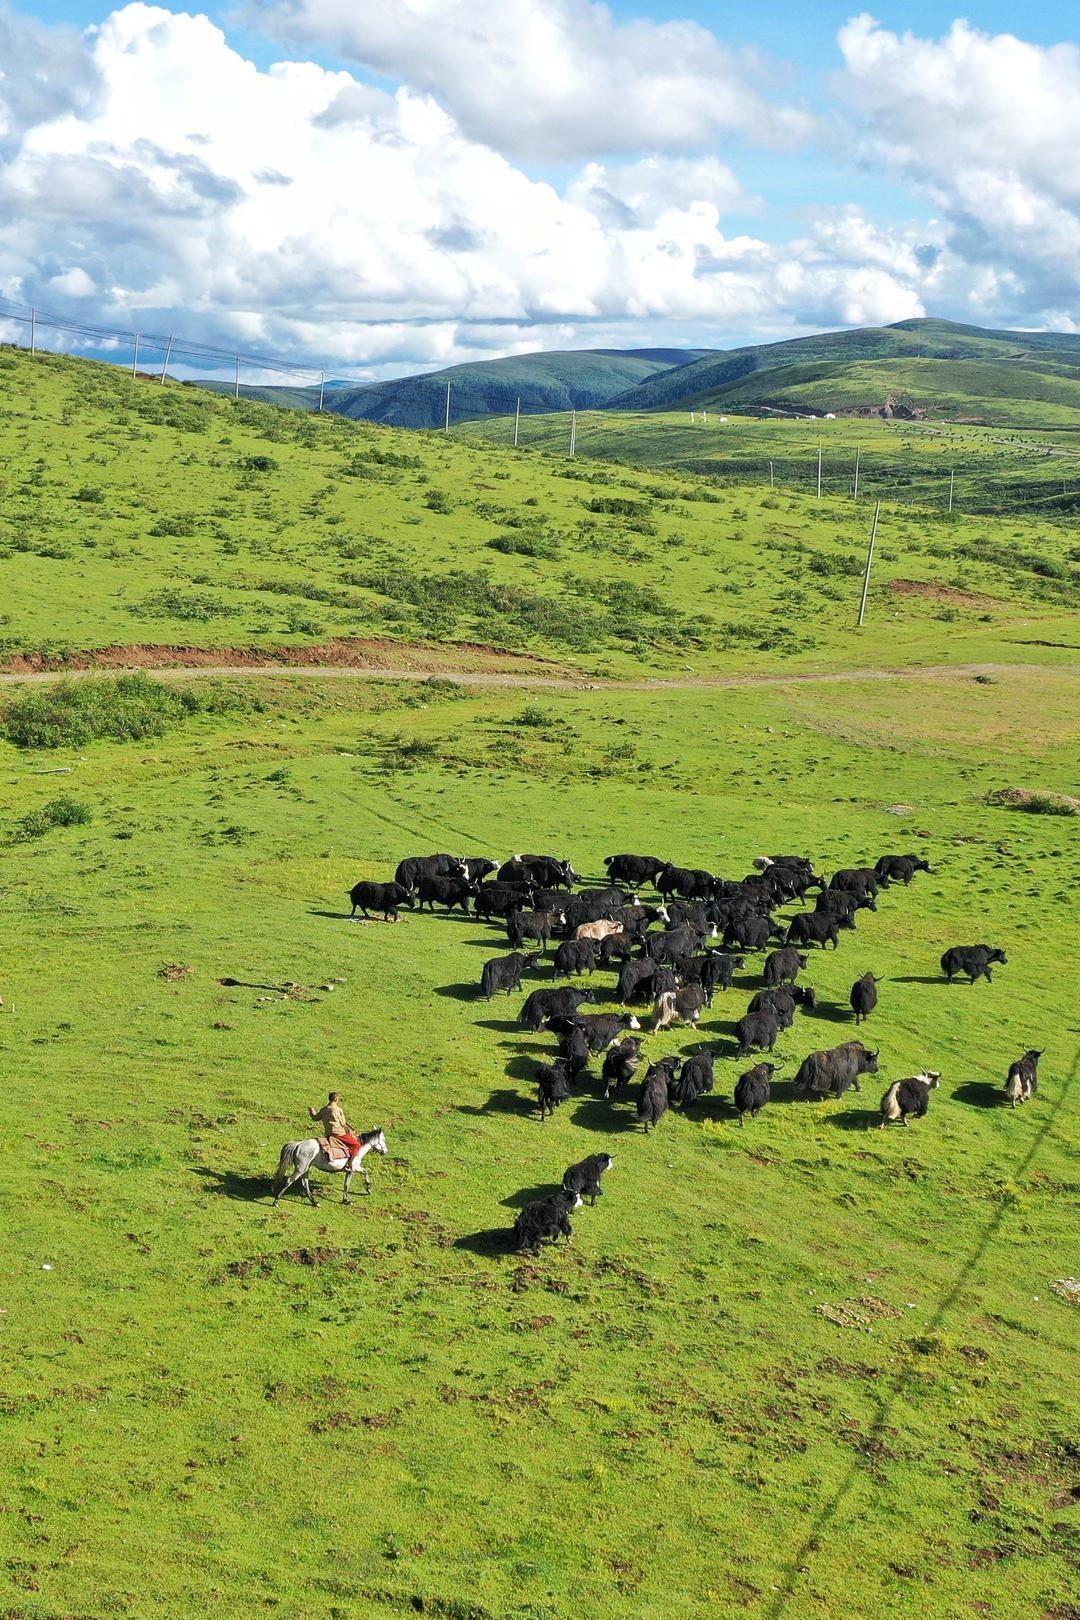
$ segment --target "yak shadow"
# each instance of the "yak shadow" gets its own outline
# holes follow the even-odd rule
[[[503,1208],[519,1209],[534,1201],[551,1195],[559,1190],[559,1185],[548,1183],[529,1188],[523,1188],[500,1201]]]
[[[190,1172],[203,1178],[206,1184],[203,1190],[247,1202],[259,1201],[270,1197],[272,1178],[266,1174],[255,1176],[243,1175],[235,1172],[214,1170],[208,1167],[196,1167]]]
[[[458,1105],[458,1111],[464,1114],[483,1117],[493,1113],[511,1114],[520,1117],[536,1117],[538,1105],[534,1099],[512,1090],[505,1088],[492,1091],[488,1101],[481,1105]]]
[[[612,1101],[597,1097],[581,1099],[572,1116],[573,1123],[587,1129],[608,1134],[625,1132],[636,1128],[638,1123],[636,1113],[619,1111],[613,1108]],[[630,1100],[624,1095],[622,1102]]]
[[[552,1063],[557,1057],[557,1051],[534,1047],[535,1056],[519,1053],[508,1060],[504,1071],[508,1079],[523,1081],[534,1086],[538,1084],[537,1070],[538,1064],[546,1059]]]
[[[774,1076],[771,1082],[770,1091],[770,1103],[793,1103],[800,1102],[804,1099],[796,1097],[794,1087],[794,1077],[785,1079]]]
[[[500,1033],[521,1033],[523,1028],[519,1020],[479,1019],[475,1027],[494,1030]]]
[[[853,1024],[855,1015],[852,1009],[836,1002],[819,1001],[815,1009],[808,1015],[836,1024]]]
[[[513,1252],[513,1234],[509,1226],[495,1229],[488,1229],[464,1235],[454,1241],[453,1248],[461,1250],[465,1250],[487,1258],[491,1258]]]
[[[1001,1087],[988,1082],[970,1081],[957,1086],[951,1094],[952,1099],[982,1108],[999,1108],[1007,1100]]]
[[[855,1107],[825,1115],[825,1122],[832,1127],[850,1131],[862,1130],[879,1127],[881,1122],[880,1110]]]
[[[463,1001],[471,1001],[480,999],[481,995],[480,987],[474,983],[459,983],[433,987],[435,994]]]
[[[941,985],[946,983],[944,975],[939,973],[931,975],[919,975],[895,976],[892,982],[903,984],[932,984]]]
[[[325,909],[310,907],[308,910],[308,914],[313,916],[327,918],[332,920],[361,921],[364,919],[358,917],[354,919],[351,913],[346,913],[342,911],[333,911]]]

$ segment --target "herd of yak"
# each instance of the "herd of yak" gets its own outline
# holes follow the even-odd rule
[[[740,1075],[733,1094],[741,1125],[768,1104],[778,1062],[771,1060],[778,1034],[818,1004],[815,989],[797,981],[808,965],[810,946],[838,948],[841,932],[855,929],[859,910],[876,910],[880,892],[932,868],[916,854],[885,855],[874,866],[839,870],[826,882],[801,855],[776,855],[758,860],[751,875],[731,880],[648,856],[623,854],[606,858],[608,886],[585,888],[569,861],[542,855],[516,855],[501,865],[489,859],[435,854],[400,861],[392,883],[359,882],[351,892],[352,911],[396,921],[401,908],[471,912],[504,925],[511,953],[485,962],[479,992],[486,998],[519,990],[524,974],[536,971],[554,941],[553,978],[577,979],[604,968],[618,973],[613,998],[626,1010],[619,1014],[582,1011],[595,997],[591,989],[567,983],[541,986],[526,997],[519,1019],[531,1032],[550,1031],[558,1047],[536,1071],[541,1122],[571,1095],[601,1054],[603,1097],[624,1100],[643,1060],[641,1026],[633,1007],[651,1001],[654,1032],[678,1023],[694,1027],[718,990],[728,991],[750,952],[764,952],[763,984],[735,1026],[739,1057],[769,1053]],[[685,1110],[714,1088],[714,1051],[706,1047],[684,1058],[674,1054],[648,1064],[636,1092],[637,1113],[647,1135],[674,1103]],[[611,1157],[598,1153],[566,1170],[563,1189],[522,1209],[514,1228],[515,1247],[535,1252],[545,1239],[570,1238],[570,1214],[588,1195],[594,1204]],[[878,1053],[855,1039],[807,1055],[794,1078],[793,1094],[808,1101],[840,1096],[878,1069]],[[941,1073],[929,1070],[889,1085],[881,1104],[881,1125],[925,1116]],[[1003,950],[981,944],[951,947],[940,960],[945,978],[992,979],[992,965],[1008,961]],[[1035,1094],[1039,1051],[1030,1050],[1009,1068],[1005,1090],[1013,1108]],[[867,972],[852,985],[850,1001],[857,1026],[874,1012],[879,978]],[[813,891],[814,904],[785,923],[774,915],[779,906],[807,902]],[[649,885],[658,898],[642,904],[636,890]]]

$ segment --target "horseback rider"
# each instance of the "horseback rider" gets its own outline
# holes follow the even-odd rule
[[[362,1145],[361,1140],[349,1129],[338,1092],[330,1092],[327,1104],[319,1110],[309,1107],[309,1114],[312,1119],[321,1122],[331,1150],[336,1141],[345,1147],[350,1163]]]

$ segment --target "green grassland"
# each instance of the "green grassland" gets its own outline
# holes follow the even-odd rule
[[[0,1575],[5,1620],[371,1617],[422,1613],[457,1620],[672,1620],[745,1613],[771,1620],[1069,1616],[1075,1517],[1077,1311],[1051,1285],[1076,1273],[1076,947],[1067,925],[1078,874],[1074,819],[989,807],[985,793],[1005,785],[1071,791],[1078,735],[1071,672],[1035,668],[990,679],[936,675],[895,688],[865,679],[725,691],[466,693],[452,686],[287,676],[169,682],[200,701],[171,704],[164,734],[33,752],[2,742],[4,941],[0,1030],[8,1150],[0,1193],[3,1481]],[[740,1131],[732,1113],[731,1027],[759,982],[760,956],[697,1029],[648,1038],[650,1054],[718,1044],[717,1093],[644,1139],[632,1113],[587,1088],[541,1127],[531,1106],[530,1068],[550,1043],[514,1023],[519,1000],[479,1003],[472,990],[500,932],[471,920],[407,916],[398,927],[349,923],[346,889],[415,850],[565,850],[588,877],[617,849],[647,848],[738,875],[756,854],[790,846],[833,868],[902,848],[926,851],[935,866],[811,964],[823,1007],[780,1038],[786,1082],[760,1120]],[[279,1147],[335,1086],[359,1127],[385,1126],[392,1154],[374,1165],[372,1198],[270,1207],[266,1187]],[[616,1157],[603,1201],[578,1213],[574,1245],[529,1261],[507,1254],[496,1232],[573,1160],[606,1148]],[[887,976],[867,1037],[881,1048],[882,1076],[819,1108],[787,1100],[796,1060],[852,1035],[847,989],[867,968]],[[871,1130],[885,1084],[929,1063],[945,1073],[928,1117],[908,1130]],[[945,986],[936,967],[946,945],[976,938],[1008,948],[992,984]],[[1006,1064],[1029,1044],[1047,1047],[1037,1100],[1014,1114],[1000,1094]],[[43,831],[58,795],[74,799],[93,819]]]
[[[948,515],[950,475],[953,479],[954,515],[1027,520],[1038,535],[1055,523],[1074,521],[1080,498],[1080,450],[1068,430],[1014,431],[968,424],[838,417],[728,415],[722,408],[690,419],[690,411],[599,411],[577,414],[576,456],[728,482],[742,481],[792,495],[816,497],[814,504],[801,507],[811,518],[822,510],[816,503],[818,446],[822,449],[822,495],[851,505],[858,451],[860,502],[881,499],[890,505],[919,507],[924,524]],[[561,413],[523,423],[518,437],[522,448],[564,460],[569,445],[570,417]],[[474,442],[502,446],[513,443],[513,421],[496,418],[463,425],[457,432]]]
[[[0,656],[55,661],[110,644],[218,647],[318,646],[335,637],[386,637],[402,647],[421,639],[453,656],[452,642],[475,642],[543,657],[595,674],[822,670],[957,661],[1066,660],[1075,656],[1076,545],[1067,510],[988,519],[892,506],[884,512],[866,632],[853,627],[870,512],[850,499],[834,466],[834,493],[817,503],[800,488],[749,488],[717,476],[717,459],[699,455],[697,469],[648,471],[473,442],[467,435],[415,434],[289,411],[141,378],[91,362],[0,351]],[[969,455],[1006,456],[1035,465],[1028,449],[974,440]],[[912,462],[945,461],[938,440],[913,439]],[[893,581],[915,581],[921,592],[892,590]],[[586,417],[579,442],[586,449],[594,428]]]

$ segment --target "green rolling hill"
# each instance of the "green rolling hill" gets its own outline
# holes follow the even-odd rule
[[[574,409],[596,409],[644,380],[694,362],[706,351],[677,349],[601,350],[539,352],[453,366],[445,369],[366,385],[327,384],[324,409],[354,419],[413,429],[441,427],[445,419],[447,383],[451,385],[451,408],[454,421],[513,413],[520,397],[522,414],[532,415]],[[311,411],[318,407],[318,386],[241,385],[240,393],[246,399]],[[215,380],[198,384],[215,392],[232,394],[233,383]]]
[[[796,414],[883,414],[1030,426],[1080,425],[1073,414],[1080,405],[1080,339],[1074,335],[993,331],[936,320],[913,320],[893,326],[831,333],[712,355],[645,380],[608,402],[607,409],[641,411],[704,407],[744,411],[788,410]]]
[[[692,362],[700,356],[702,350],[650,349],[633,351],[604,350],[543,352],[456,366],[424,375],[402,378],[335,393],[332,408],[342,415],[392,426],[419,428],[441,427],[445,417],[447,384],[451,385],[451,411],[453,420],[513,413],[519,396],[523,414],[596,408],[640,382]]]
[[[1080,427],[1080,335],[984,329],[936,319],[918,319],[883,327],[834,332],[726,351],[678,348],[539,352],[467,364],[366,385],[327,384],[324,408],[334,413],[387,426],[421,429],[442,427],[450,384],[452,422],[513,415],[519,398],[523,416],[602,409],[639,413],[708,407],[745,413],[870,415],[1030,427]],[[320,390],[310,386],[241,385],[245,399],[310,411],[316,409]],[[202,383],[215,392],[232,393],[231,381]]]

